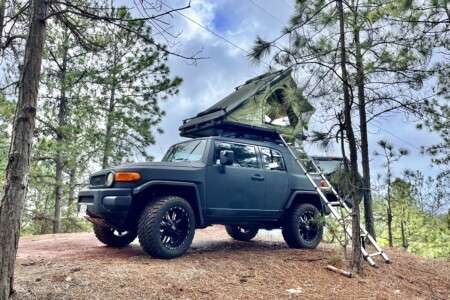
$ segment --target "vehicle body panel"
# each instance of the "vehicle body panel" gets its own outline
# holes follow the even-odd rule
[[[181,187],[189,187],[195,190],[195,202],[198,212],[197,226],[201,227],[211,224],[240,224],[253,223],[264,224],[269,227],[281,222],[285,211],[295,201],[301,200],[301,195],[317,195],[315,190],[287,148],[282,145],[273,142],[221,137],[211,137],[202,139],[206,142],[205,149],[200,161],[154,162],[146,162],[122,165],[97,172],[91,175],[89,188],[81,191],[78,196],[80,205],[85,203],[89,204],[87,211],[89,216],[103,219],[106,223],[119,228],[125,228],[131,224],[130,217],[136,218],[136,215],[129,215],[129,209],[139,201],[152,201],[146,193],[149,188],[165,186],[166,193]],[[251,168],[219,165],[215,157],[215,143],[247,145],[255,146],[258,166]],[[285,166],[285,170],[273,170],[261,168],[261,152],[259,147],[269,148],[281,153]],[[142,177],[138,182],[120,183],[116,182],[110,188],[101,184],[108,172],[132,171],[141,173]]]

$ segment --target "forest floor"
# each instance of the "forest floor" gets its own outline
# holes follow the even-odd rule
[[[348,278],[325,269],[326,265],[331,263],[343,268],[349,267],[340,257],[339,252],[334,246],[322,243],[316,250],[300,250],[287,248],[278,233],[262,232],[251,242],[237,242],[228,237],[222,225],[197,231],[192,247],[185,256],[171,260],[154,259],[146,255],[136,241],[130,246],[122,249],[106,248],[90,233],[61,234],[23,237],[20,241],[15,280],[15,299],[221,299],[277,299],[281,298],[332,299],[450,299],[450,261],[428,260],[397,249],[387,249],[393,264],[385,264],[379,261],[379,268],[372,268],[364,263],[364,275]]]

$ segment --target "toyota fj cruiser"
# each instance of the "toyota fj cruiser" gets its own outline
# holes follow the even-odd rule
[[[152,256],[162,258],[174,258],[185,253],[193,240],[195,229],[202,228],[215,224],[224,224],[230,237],[242,241],[248,241],[255,237],[259,229],[281,229],[284,239],[289,246],[295,248],[315,248],[321,240],[323,229],[322,216],[327,212],[317,193],[292,155],[284,144],[273,141],[217,136],[189,140],[170,147],[161,162],[147,162],[124,165],[101,171],[91,175],[88,189],[80,191],[78,198],[80,209],[93,224],[96,237],[107,246],[120,247],[126,246],[137,237],[144,250]]]

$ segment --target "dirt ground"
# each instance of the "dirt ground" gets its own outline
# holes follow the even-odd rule
[[[328,299],[450,299],[450,262],[424,259],[395,249],[387,250],[393,264],[379,263],[379,268],[372,268],[365,264],[364,275],[353,278],[348,278],[326,270],[325,266],[331,262],[345,269],[346,263],[340,260],[335,247],[322,243],[317,250],[297,250],[287,248],[278,233],[261,232],[251,243],[232,241],[220,225],[197,231],[193,244],[187,255],[170,261],[151,258],[143,253],[136,240],[131,246],[121,249],[107,248],[97,241],[92,233],[65,234],[24,237],[20,242],[16,273],[16,299],[226,299],[277,299],[281,298]]]

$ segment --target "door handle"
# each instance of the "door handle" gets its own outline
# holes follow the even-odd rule
[[[264,177],[260,174],[256,174],[252,176],[251,177],[252,180],[264,181]]]

